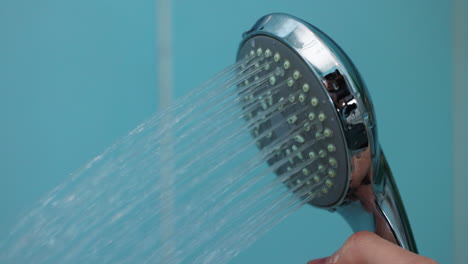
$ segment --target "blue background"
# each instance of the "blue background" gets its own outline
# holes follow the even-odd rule
[[[0,237],[6,234],[18,215],[49,190],[66,179],[69,174],[154,113],[157,109],[155,1],[89,0],[76,1],[64,0],[0,0]],[[175,98],[181,96],[234,61],[242,32],[250,28],[259,17],[269,12],[286,12],[302,18],[319,27],[337,41],[353,60],[366,81],[376,108],[380,139],[401,191],[421,254],[445,263],[453,262],[452,197],[451,64],[452,6],[450,1],[425,0],[413,1],[332,1],[297,0],[293,1],[222,1],[210,0],[188,1],[176,0],[172,2]],[[307,207],[294,214],[235,259],[232,263],[305,263],[308,259],[332,254],[352,232],[338,215]]]

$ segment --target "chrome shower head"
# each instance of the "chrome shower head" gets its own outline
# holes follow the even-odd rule
[[[306,142],[317,141],[312,145],[306,147],[289,162],[278,167],[275,172],[280,176],[299,166],[298,172],[288,177],[287,184],[291,187],[300,184],[310,178],[310,183],[298,189],[306,189],[314,183],[319,183],[309,195],[317,195],[310,202],[314,205],[322,207],[332,207],[342,200],[348,184],[346,177],[336,177],[348,174],[348,165],[346,161],[346,149],[341,147],[345,144],[336,113],[325,90],[316,88],[321,86],[320,80],[312,73],[307,63],[284,43],[270,36],[262,35],[256,35],[248,39],[239,51],[240,58],[249,57],[251,51],[255,51],[256,56],[261,55],[262,51],[266,53],[264,60],[272,60],[268,65],[269,70],[260,71],[257,76],[261,78],[273,71],[273,75],[268,77],[269,85],[257,90],[255,95],[260,94],[278,87],[272,94],[272,104],[284,102],[277,111],[273,112],[264,122],[259,122],[258,134],[266,130],[271,130],[272,136],[257,138],[261,148],[268,146],[276,139],[290,137],[293,131],[298,131],[294,136],[294,140],[288,142],[282,151],[268,160],[269,164],[274,164],[286,157]],[[251,116],[256,116],[262,109],[253,112]],[[271,129],[273,124],[283,124]],[[308,159],[314,162],[303,162]],[[315,172],[316,176],[309,175]]]
[[[252,77],[246,80],[241,86],[240,96],[245,97],[244,106],[255,102],[259,105],[247,114],[245,118],[258,120],[252,131],[260,149],[274,153],[269,155],[268,162],[278,176],[284,178],[284,183],[312,205],[341,213],[355,230],[370,230],[405,248],[416,252],[416,248],[409,224],[394,181],[378,142],[373,107],[369,96],[361,77],[351,61],[337,44],[317,28],[295,17],[284,14],[271,14],[260,18],[250,31],[244,33],[238,54],[238,61],[255,63],[255,67],[248,68]],[[279,146],[272,144],[283,138],[292,138]],[[248,97],[242,91],[249,90]]]

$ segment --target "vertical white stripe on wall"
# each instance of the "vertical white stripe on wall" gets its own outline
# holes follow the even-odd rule
[[[463,0],[454,0],[453,3],[453,66],[453,109],[453,174],[453,182],[454,194],[453,212],[454,258],[454,263],[460,264],[464,263],[468,263],[468,195],[467,191],[468,185],[468,99],[467,56],[467,50],[468,44],[466,32],[467,32],[467,3]]]
[[[156,61],[157,69],[157,78],[158,100],[158,105],[159,109],[165,108],[170,104],[172,97],[172,88],[173,84],[172,80],[173,76],[172,69],[173,71],[172,58],[172,20],[171,15],[172,13],[170,0],[156,0],[156,20],[157,50],[156,54],[157,62]]]
[[[171,263],[170,259],[175,259],[175,253],[177,245],[171,242],[174,235],[174,200],[175,196],[173,170],[174,165],[171,159],[173,152],[172,146],[173,136],[169,129],[161,136],[161,153],[159,161],[161,164],[159,174],[155,180],[162,187],[157,202],[165,202],[162,207],[160,223],[153,223],[159,226],[159,236],[158,240],[167,245],[168,249],[162,256],[154,256],[164,263]],[[170,105],[172,99],[173,79],[172,32],[172,17],[171,0],[156,0],[156,23],[157,49],[156,53],[158,102],[158,106],[159,110],[163,109]],[[164,115],[161,121],[161,128],[172,122],[172,117],[169,113]],[[148,262],[154,262],[153,255]]]

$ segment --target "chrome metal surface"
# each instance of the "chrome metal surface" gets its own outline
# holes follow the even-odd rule
[[[341,132],[345,140],[345,146],[347,157],[348,173],[340,177],[347,177],[347,187],[342,196],[336,203],[322,208],[340,212],[355,230],[371,230],[388,240],[416,253],[416,248],[407,217],[391,173],[380,148],[378,141],[375,116],[371,100],[361,76],[351,61],[335,42],[318,29],[304,21],[286,14],[270,14],[259,19],[252,29],[244,34],[241,46],[251,38],[260,35],[270,36],[282,42],[301,57],[322,84],[322,88],[326,91],[335,110],[341,124]]]
[[[407,216],[398,190],[389,166],[383,153],[381,153],[380,158],[381,159],[380,166],[378,173],[379,175],[385,182],[380,185],[384,188],[382,192],[379,191],[375,192],[376,199],[375,202],[385,219],[388,223],[396,239],[403,247],[417,253],[417,248]]]

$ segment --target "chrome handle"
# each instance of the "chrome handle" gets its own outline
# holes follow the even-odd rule
[[[379,178],[383,179],[382,186],[382,191],[376,190],[376,203],[377,207],[389,226],[400,246],[417,254],[417,248],[407,215],[395,181],[387,161],[383,153],[381,153],[380,158]]]
[[[407,250],[417,253],[417,249],[408,218],[398,190],[389,166],[383,153],[381,151],[379,164],[376,174],[372,179],[377,180],[369,184],[363,184],[358,188],[351,191],[350,197],[355,197],[350,202],[336,209],[346,220],[355,232],[365,230],[373,232]]]

